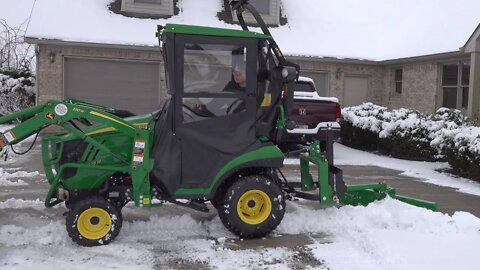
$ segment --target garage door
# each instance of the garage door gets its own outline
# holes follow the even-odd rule
[[[345,83],[344,102],[343,107],[346,107],[359,105],[367,101],[368,82],[368,78],[357,77],[353,77],[345,76]]]
[[[64,67],[64,93],[66,98],[72,98],[95,103],[102,105],[119,109],[128,110],[135,114],[142,114],[149,113],[155,110],[159,102],[159,64],[151,62],[117,61],[89,59],[65,58]]]

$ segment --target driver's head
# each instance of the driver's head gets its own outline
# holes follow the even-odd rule
[[[233,71],[233,77],[236,83],[240,85],[241,87],[245,87],[246,85],[246,74],[245,65],[238,64],[234,66]]]
[[[241,87],[245,87],[246,85],[246,51],[244,47],[240,47],[232,51],[232,68],[233,78],[236,83]]]

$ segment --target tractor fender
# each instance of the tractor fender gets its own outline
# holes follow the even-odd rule
[[[233,168],[226,173],[216,182],[211,191],[206,198],[208,199],[212,199],[222,187],[231,183],[235,180],[235,176],[239,174],[244,175],[251,174],[259,171],[265,169],[273,169],[282,168],[284,159],[282,158],[269,158],[267,159],[257,160],[245,163]]]
[[[236,172],[250,168],[274,168],[279,168],[283,166],[284,156],[281,150],[276,145],[270,144],[271,145],[266,145],[252,151],[247,152],[233,159],[220,169],[210,182],[209,186],[200,188],[181,188],[176,190],[173,198],[197,198],[201,197],[208,198],[212,198],[217,192],[218,188],[222,186],[224,182],[231,178]]]

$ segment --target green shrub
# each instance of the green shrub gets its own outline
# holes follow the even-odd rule
[[[378,136],[378,134],[371,131],[355,127],[349,122],[345,121],[340,122],[341,127],[340,136],[342,144],[354,148],[362,150],[371,151],[378,150],[378,146],[380,139]]]

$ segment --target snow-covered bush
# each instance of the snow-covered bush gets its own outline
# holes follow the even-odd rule
[[[442,108],[433,114],[427,115],[411,110],[406,109],[388,110],[387,108],[370,103],[365,103],[358,106],[343,108],[342,113],[343,117],[342,124],[342,142],[352,147],[356,147],[368,144],[373,146],[362,148],[369,150],[376,150],[396,157],[417,160],[433,160],[446,159],[450,164],[453,170],[457,173],[474,178],[480,177],[480,127],[475,126],[474,122],[470,121],[458,110],[453,110]],[[369,134],[365,141],[365,134]]]
[[[35,77],[28,71],[4,71],[0,70],[0,116],[7,115],[34,105],[35,103]]]
[[[342,125],[342,142],[353,147],[357,145],[364,145],[363,149],[370,150],[377,150],[385,154],[400,158],[416,160],[436,160],[442,157],[440,150],[430,144],[431,139],[428,124],[427,116],[415,111],[404,109],[390,111],[385,107],[379,106],[372,103],[365,103],[359,106],[344,108],[342,111],[343,118]],[[359,141],[365,136],[358,136],[358,134],[369,134],[368,141]]]

